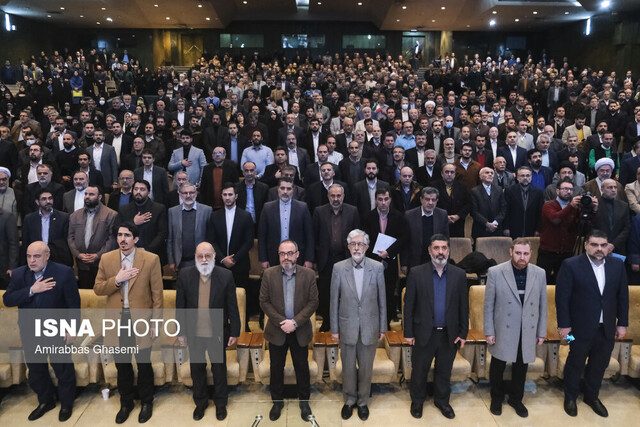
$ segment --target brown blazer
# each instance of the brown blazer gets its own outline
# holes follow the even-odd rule
[[[595,178],[586,182],[582,187],[585,193],[590,192],[592,196],[600,198],[602,195]],[[617,194],[616,199],[626,202],[628,201],[624,188],[620,182],[616,181],[617,189]]]
[[[264,336],[267,341],[279,346],[284,345],[286,335],[280,328],[279,323],[286,319],[284,312],[284,299],[282,273],[282,267],[278,265],[264,270],[260,292],[260,307],[268,318],[264,331]],[[295,332],[298,344],[303,347],[308,345],[314,336],[310,319],[318,307],[318,293],[314,271],[310,269],[297,265],[296,270],[294,301],[294,320],[298,326]]]
[[[89,247],[87,248],[84,241],[85,226],[87,218],[85,209],[79,209],[71,214],[69,220],[69,229],[67,241],[72,254],[76,259],[79,270],[89,270],[89,266],[96,266],[99,262],[102,255],[113,249],[116,245],[112,231],[117,212],[99,203],[93,222],[93,234],[90,241]],[[95,263],[90,265],[78,259],[79,253],[89,253],[99,255]]]
[[[129,281],[128,289],[129,305],[131,312],[131,319],[133,323],[138,319],[162,318],[161,310],[163,306],[163,291],[162,270],[158,256],[141,248],[136,248],[133,264],[133,268],[138,268],[139,272],[137,276]],[[124,288],[116,286],[115,277],[121,268],[121,251],[117,249],[104,254],[101,259],[94,287],[95,294],[101,296],[107,296],[106,308],[111,309],[105,317],[112,317],[123,308],[124,298]],[[136,337],[136,343],[141,348],[149,348],[153,342],[150,335],[142,337]],[[106,346],[115,346],[118,342],[115,331],[108,331],[104,341]]]

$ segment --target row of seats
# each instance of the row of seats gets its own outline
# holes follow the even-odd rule
[[[269,344],[261,333],[244,331],[246,298],[244,288],[236,289],[242,331],[237,344],[226,349],[228,377],[228,385],[236,385],[247,381],[249,370],[253,371],[253,381],[268,385],[270,376]],[[459,351],[454,361],[451,381],[463,381],[467,379],[488,379],[491,358],[483,332],[484,286],[472,286],[470,290],[469,336],[465,347]],[[394,383],[411,378],[412,364],[412,347],[407,344],[401,331],[388,331],[384,339],[379,342],[374,361],[373,383]],[[616,343],[605,377],[624,375],[640,379],[640,344],[631,345],[640,342],[640,287],[630,287],[630,326],[626,337]],[[561,344],[556,332],[555,286],[547,286],[548,306],[548,329],[546,342],[537,348],[537,357],[535,363],[529,365],[528,379],[557,376],[561,378],[570,346]],[[169,383],[181,383],[188,386],[192,385],[190,371],[188,347],[181,347],[175,338],[161,336],[159,349],[152,351],[152,363],[155,384],[159,386]],[[310,345],[309,360],[311,383],[320,383],[327,372],[331,381],[342,383],[342,368],[339,345],[332,340],[330,332],[317,332],[315,314],[311,319],[315,337]],[[21,346],[18,326],[14,324],[3,324],[3,333],[0,337],[0,387],[7,387],[25,382],[28,374]],[[74,355],[77,385],[84,386],[93,383],[106,383],[117,387],[117,373],[112,356],[90,353],[86,355]],[[83,308],[105,308],[106,297],[96,296],[92,290],[80,290]],[[295,375],[291,359],[288,355],[285,370],[285,384],[295,384]],[[175,291],[164,290],[164,307],[170,309],[175,307]],[[1,303],[4,290],[0,292],[0,309],[6,309]],[[212,383],[211,371],[207,369],[208,381]],[[165,310],[165,319],[171,316],[171,310]],[[96,342],[75,344],[91,346],[101,341]],[[51,369],[52,380],[57,381]],[[100,319],[90,319],[96,323]],[[506,376],[510,375],[508,366]]]

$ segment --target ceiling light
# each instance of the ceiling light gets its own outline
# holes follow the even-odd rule
[[[564,14],[567,15],[570,13],[567,11],[565,11]]]
[[[468,24],[465,26],[468,28],[470,28],[470,25]]]
[[[210,18],[208,17],[204,18],[208,21],[210,21]]]
[[[160,6],[158,4],[154,4],[154,7],[158,8]]]
[[[98,22],[96,22],[97,25],[101,25],[100,24],[99,20]]]
[[[409,30],[412,32],[416,32],[418,30],[414,29]]]
[[[106,21],[111,22],[113,21],[113,19],[109,17],[108,18],[107,16]]]
[[[244,2],[243,0],[243,4],[247,5],[245,4],[249,3],[245,0]]]
[[[536,15],[539,13],[536,11],[531,12],[534,14],[532,15]]]
[[[198,8],[202,8],[204,6],[202,4],[198,4]]]
[[[322,2],[317,2],[318,5],[322,5]]]
[[[611,4],[612,3],[608,0],[605,0],[601,2],[601,7],[604,8],[608,8]]]
[[[494,26],[496,25],[496,21],[497,20],[494,19],[490,20],[489,24],[490,26]]]
[[[517,18],[513,21],[517,22],[521,21]]]
[[[51,15],[47,15],[48,18],[51,18]]]
[[[78,17],[83,18],[84,18],[84,15],[81,15]]]
[[[65,8],[64,7],[60,7],[60,10],[65,10]]]
[[[104,7],[102,7],[101,10],[104,11],[107,9]]]
[[[441,10],[445,10],[446,8],[447,7],[443,6],[442,5]]]
[[[434,19],[433,18],[431,22],[434,23],[437,21]]]
[[[406,4],[405,6],[402,6],[403,11],[404,10],[408,9],[407,8]]]
[[[400,19],[397,19],[396,22],[400,22]]]
[[[494,14],[494,15],[498,13],[495,9],[493,12],[492,10],[492,14]]]
[[[168,20],[172,19],[169,17],[164,18],[167,20]]]
[[[362,2],[358,2],[357,4],[358,6],[362,6]]]

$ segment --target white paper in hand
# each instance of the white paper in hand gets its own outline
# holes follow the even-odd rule
[[[390,246],[395,243],[397,239],[388,235],[381,233],[379,233],[373,249],[373,253],[378,254],[382,251],[387,251]]]

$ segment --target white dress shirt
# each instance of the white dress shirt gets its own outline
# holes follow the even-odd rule
[[[226,233],[227,231],[227,255],[229,255],[229,247],[234,221],[236,209],[236,205],[235,205],[230,209],[225,207]]]
[[[135,248],[127,257],[121,251],[121,265],[126,269],[132,268],[136,250]],[[127,280],[121,284],[123,292],[123,308],[129,308],[129,300],[128,291],[129,281]]]
[[[599,266],[593,263],[590,257],[589,261],[593,270],[601,295],[603,294],[604,289],[606,281],[605,272],[605,258]],[[603,324],[603,311],[601,310],[600,318],[599,322]]]
[[[98,146],[94,144],[93,155],[93,160],[94,166],[96,170],[101,171],[101,159],[103,151],[103,143]]]
[[[84,208],[84,198],[86,189],[81,191],[76,190],[75,194],[74,203],[74,211]]]
[[[120,166],[120,155],[122,147],[122,133],[119,137],[114,135],[112,145],[115,150],[116,154],[117,162],[118,166]]]

